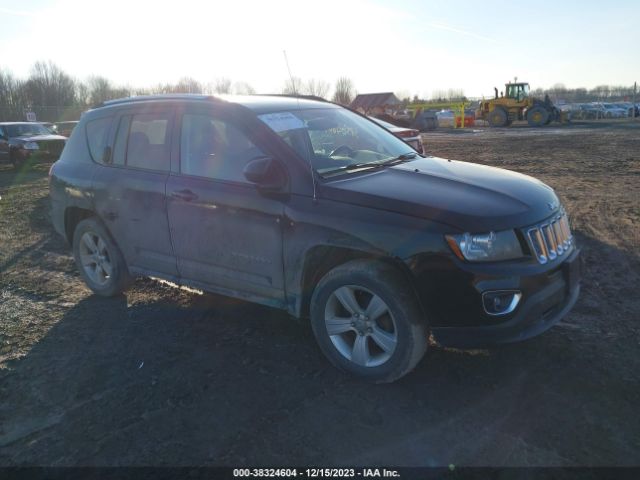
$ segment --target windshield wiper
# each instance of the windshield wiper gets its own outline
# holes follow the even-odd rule
[[[409,152],[400,155],[394,158],[387,160],[386,161],[379,164],[379,165],[386,166],[393,165],[404,162],[404,161],[416,158],[417,154],[416,152]]]
[[[398,164],[403,162],[407,160],[414,159],[418,154],[414,152],[409,152],[387,160],[383,162],[364,162],[346,165],[323,173],[333,173],[343,171],[349,171],[367,168],[368,169],[372,169],[381,168]]]
[[[414,158],[417,156],[417,153],[409,152],[390,159],[386,160],[382,162],[368,163],[362,163],[345,166],[348,171],[355,168],[369,167],[367,166],[376,167],[381,167],[392,166]]]

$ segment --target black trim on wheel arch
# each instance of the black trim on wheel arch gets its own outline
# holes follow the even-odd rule
[[[382,383],[394,381],[412,370],[427,350],[428,326],[415,296],[400,272],[385,263],[369,260],[353,260],[333,269],[322,278],[314,291],[311,302],[311,323],[317,341],[325,356],[335,365],[343,370],[369,381]],[[345,286],[358,287],[378,297],[385,303],[393,320],[397,342],[392,355],[381,364],[374,366],[360,366],[349,360],[336,346],[329,336],[325,319],[326,306],[334,292]],[[355,326],[353,335],[357,335]]]
[[[74,257],[78,270],[86,285],[95,293],[99,295],[108,297],[116,295],[125,290],[130,284],[132,280],[122,253],[104,225],[97,217],[89,217],[79,222],[74,231],[72,244]],[[83,268],[80,249],[80,244],[83,236],[89,231],[101,239],[105,245],[105,249],[108,254],[110,265],[112,272],[108,280],[104,285],[100,285],[93,281]]]

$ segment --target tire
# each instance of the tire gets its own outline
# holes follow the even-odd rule
[[[428,325],[411,287],[396,269],[379,261],[354,260],[333,269],[322,278],[315,289],[311,301],[311,321],[314,334],[322,352],[338,368],[370,382],[387,383],[402,377],[414,368],[427,351]],[[330,327],[335,334],[330,335]]]
[[[487,118],[488,122],[491,127],[502,127],[506,126],[508,121],[508,117],[507,113],[504,109],[500,108],[496,108],[489,113]]]
[[[529,125],[533,127],[539,127],[545,125],[549,117],[549,112],[544,108],[539,106],[535,106],[529,110],[528,109],[527,116],[527,120]]]
[[[121,252],[102,223],[95,216],[81,221],[76,227],[73,236],[73,251],[76,264],[84,281],[93,292],[102,296],[109,297],[117,295],[124,291],[133,282]]]

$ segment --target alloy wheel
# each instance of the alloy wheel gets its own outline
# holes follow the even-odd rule
[[[113,275],[113,267],[106,243],[100,236],[93,232],[88,231],[83,234],[80,240],[79,250],[82,267],[87,276],[95,283],[99,286],[103,286],[107,284]]]
[[[382,365],[390,359],[396,348],[398,341],[398,334],[395,321],[389,308],[382,298],[364,287],[353,285],[346,285],[338,288],[331,293],[325,306],[325,325],[330,339],[336,349],[343,357],[360,366],[367,367],[374,367]]]

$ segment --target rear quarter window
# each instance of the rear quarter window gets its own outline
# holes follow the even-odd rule
[[[107,144],[109,132],[112,120],[112,117],[108,117],[88,121],[86,127],[86,131],[87,141],[91,157],[94,161],[102,163],[104,151]]]

